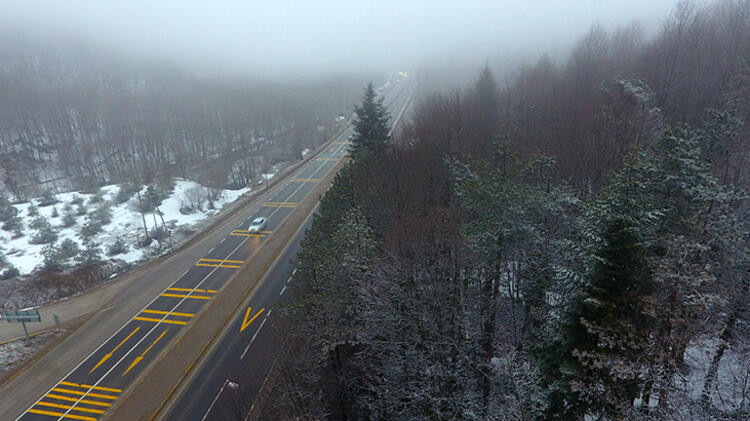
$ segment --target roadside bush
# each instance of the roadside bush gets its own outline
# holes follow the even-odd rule
[[[68,264],[70,260],[71,260],[77,257],[81,250],[77,242],[68,238],[62,241],[58,249],[58,254],[62,263],[64,264]]]
[[[76,215],[80,216],[85,215],[87,214],[87,210],[84,204],[82,202],[78,204],[76,211]]]
[[[181,203],[180,212],[184,214],[189,214],[195,212],[202,212],[204,204],[209,200],[209,195],[205,188],[199,186],[195,186],[184,191]]]
[[[83,198],[76,194],[77,195],[73,195],[72,199],[70,202],[71,205],[79,205],[83,204]]]
[[[107,251],[107,256],[113,256],[126,253],[128,252],[129,248],[126,243],[122,238],[118,237],[109,247]]]
[[[80,248],[76,242],[70,239],[64,239],[60,245],[50,244],[44,247],[42,251],[42,255],[44,260],[44,267],[47,269],[58,269],[70,265],[71,261],[79,255],[81,251]]]

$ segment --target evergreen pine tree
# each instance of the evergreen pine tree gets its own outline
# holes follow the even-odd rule
[[[642,246],[632,233],[626,219],[617,217],[605,224],[601,248],[594,254],[594,263],[589,283],[583,287],[578,300],[569,314],[569,328],[566,336],[572,350],[567,357],[565,374],[572,393],[568,400],[578,415],[589,413],[603,415],[613,419],[625,419],[632,410],[634,399],[638,397],[641,390],[643,377],[648,367],[648,362],[643,359],[649,348],[649,338],[655,325],[652,295],[654,291],[654,286]]]
[[[40,215],[37,207],[32,200],[29,205],[27,209],[27,212],[28,216],[32,217]]]
[[[351,150],[352,155],[355,159],[365,154],[376,152],[385,146],[389,136],[389,128],[388,126],[389,116],[383,104],[383,99],[378,99],[372,84],[373,83],[369,83],[366,88],[361,106],[355,107],[357,116],[354,122],[355,135],[351,138],[352,146]]]
[[[63,227],[70,227],[76,224],[76,217],[72,207],[69,203],[66,203],[62,211],[62,217],[61,221]]]

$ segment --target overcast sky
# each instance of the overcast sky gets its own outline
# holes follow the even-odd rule
[[[494,56],[505,53],[527,55],[530,60],[545,51],[556,57],[596,21],[608,28],[638,20],[648,28],[655,28],[670,11],[677,0],[497,0],[493,1],[395,0],[361,1],[306,0],[296,1],[272,0],[203,0],[131,0],[125,1],[103,0],[0,0],[0,17],[40,33],[66,33],[77,34],[115,51],[126,49],[137,54],[175,59],[201,71],[223,71],[261,75],[390,70],[409,67],[424,58],[459,52],[475,57]]]

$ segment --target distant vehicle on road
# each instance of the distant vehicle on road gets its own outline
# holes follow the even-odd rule
[[[249,227],[249,232],[252,233],[258,233],[263,230],[266,226],[267,222],[267,219],[262,217],[258,217],[252,221]]]

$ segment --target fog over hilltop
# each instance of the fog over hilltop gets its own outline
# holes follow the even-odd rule
[[[315,1],[236,1],[204,2],[191,0],[169,1],[20,1],[2,0],[0,4],[0,24],[26,34],[73,42],[86,42],[117,53],[178,63],[199,74],[227,74],[278,79],[346,72],[392,71],[411,68],[421,61],[459,53],[463,59],[474,64],[488,60],[492,62],[534,60],[543,52],[555,57],[565,55],[571,44],[595,22],[610,27],[637,21],[652,31],[675,4],[676,0],[616,0],[603,2],[594,0],[464,1],[429,0],[399,1],[391,0],[346,2],[329,0]]]

